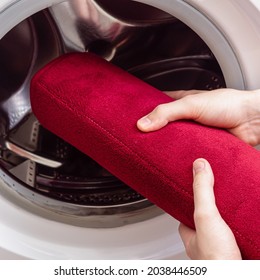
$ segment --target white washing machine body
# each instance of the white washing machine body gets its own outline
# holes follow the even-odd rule
[[[71,215],[64,215],[59,211],[52,211],[43,208],[22,196],[15,187],[14,178],[0,170],[0,258],[59,259],[186,259],[183,246],[178,233],[178,222],[167,214],[162,214],[137,222],[113,227],[99,228],[86,227],[79,217]],[[174,16],[195,31],[207,44],[216,58],[223,72],[227,87],[242,89],[255,89],[260,87],[260,81],[258,77],[260,70],[260,2],[256,0],[247,1],[241,0],[204,0],[200,1],[192,0],[138,0],[138,2],[153,6]],[[2,0],[0,4],[0,34],[1,38],[23,20],[44,9],[54,6],[64,1],[58,0]],[[119,219],[127,220],[127,214],[118,214]]]

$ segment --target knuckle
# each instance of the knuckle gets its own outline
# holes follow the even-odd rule
[[[182,102],[186,104],[191,106],[192,105],[194,104],[194,99],[195,101],[196,96],[192,95],[188,95],[182,98]]]
[[[195,209],[194,216],[194,220],[199,223],[204,222],[211,221],[212,217],[212,216],[211,212],[207,211],[196,211]]]
[[[200,188],[201,188],[201,186],[206,179],[205,176],[206,178],[205,173],[204,175],[202,171],[199,171],[199,173],[197,173],[194,179],[193,184],[193,188],[196,190]]]
[[[219,212],[215,204],[213,203],[212,203],[198,207],[195,208],[194,213],[194,219],[201,221],[214,221],[220,217],[221,217]]]
[[[187,95],[189,96],[185,96],[182,100],[183,104],[189,111],[189,112],[193,119],[195,119],[199,117],[202,114],[203,110],[203,106],[204,102],[202,102],[201,97],[200,95]]]
[[[162,115],[165,113],[165,105],[163,104],[161,104],[157,106],[153,111],[154,114],[157,115],[161,116]]]
[[[206,185],[208,188],[214,184],[214,178],[211,173],[206,170],[200,170],[195,176],[193,183],[193,189],[197,190],[198,189],[202,188],[203,187],[204,189]]]

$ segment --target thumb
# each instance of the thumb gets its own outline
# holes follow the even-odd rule
[[[214,183],[214,176],[210,164],[204,159],[198,159],[194,161],[193,166],[194,181],[193,182],[194,204],[195,204],[194,217],[196,229],[201,228],[207,225],[212,218],[220,215],[215,203],[215,198],[213,189]]]
[[[182,119],[196,119],[200,111],[197,109],[201,107],[193,103],[195,102],[190,102],[188,96],[175,101],[163,104],[158,105],[154,110],[147,115],[138,120],[137,125],[138,129],[145,132],[154,131],[159,129],[163,127],[168,124],[168,122],[174,121]]]

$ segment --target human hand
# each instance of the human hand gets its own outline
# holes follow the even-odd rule
[[[182,119],[191,119],[206,125],[224,128],[245,142],[253,146],[260,144],[260,91],[241,91],[230,89],[217,89],[219,90],[207,91],[209,92],[195,90],[187,91],[175,91],[166,93],[171,97],[177,100],[176,101],[159,105],[150,113],[137,122],[137,127],[144,132],[154,131],[163,127],[169,122]]]
[[[213,189],[214,181],[214,176],[209,163],[203,159],[197,159],[193,164],[193,172],[194,176],[193,187],[195,209],[194,212],[194,219],[196,231],[191,229],[180,223],[179,231],[185,247],[187,255],[192,259],[202,260],[236,260],[241,259],[241,254],[236,242],[235,238],[231,230],[222,218],[216,206]]]

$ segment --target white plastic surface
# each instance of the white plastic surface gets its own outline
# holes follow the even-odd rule
[[[184,1],[190,4],[207,16],[226,38],[234,52],[234,53],[238,60],[241,68],[245,83],[245,89],[255,89],[260,88],[260,80],[259,78],[260,68],[260,0],[249,0],[245,1],[241,0],[222,0],[218,1],[214,0],[201,0],[199,1],[193,0]],[[217,51],[221,54],[222,50]],[[232,69],[228,70],[232,72]]]
[[[11,0],[13,1],[7,0],[1,0],[0,5],[0,10],[3,11],[4,10],[11,5],[12,5],[16,2],[18,1],[16,0]]]
[[[183,247],[178,234],[178,222],[166,214],[147,221],[131,225],[108,229],[92,229],[73,226],[49,220],[35,215],[15,205],[3,196],[0,196],[0,246],[7,251],[13,252],[28,258],[37,259],[160,259],[186,257],[183,253]]]

